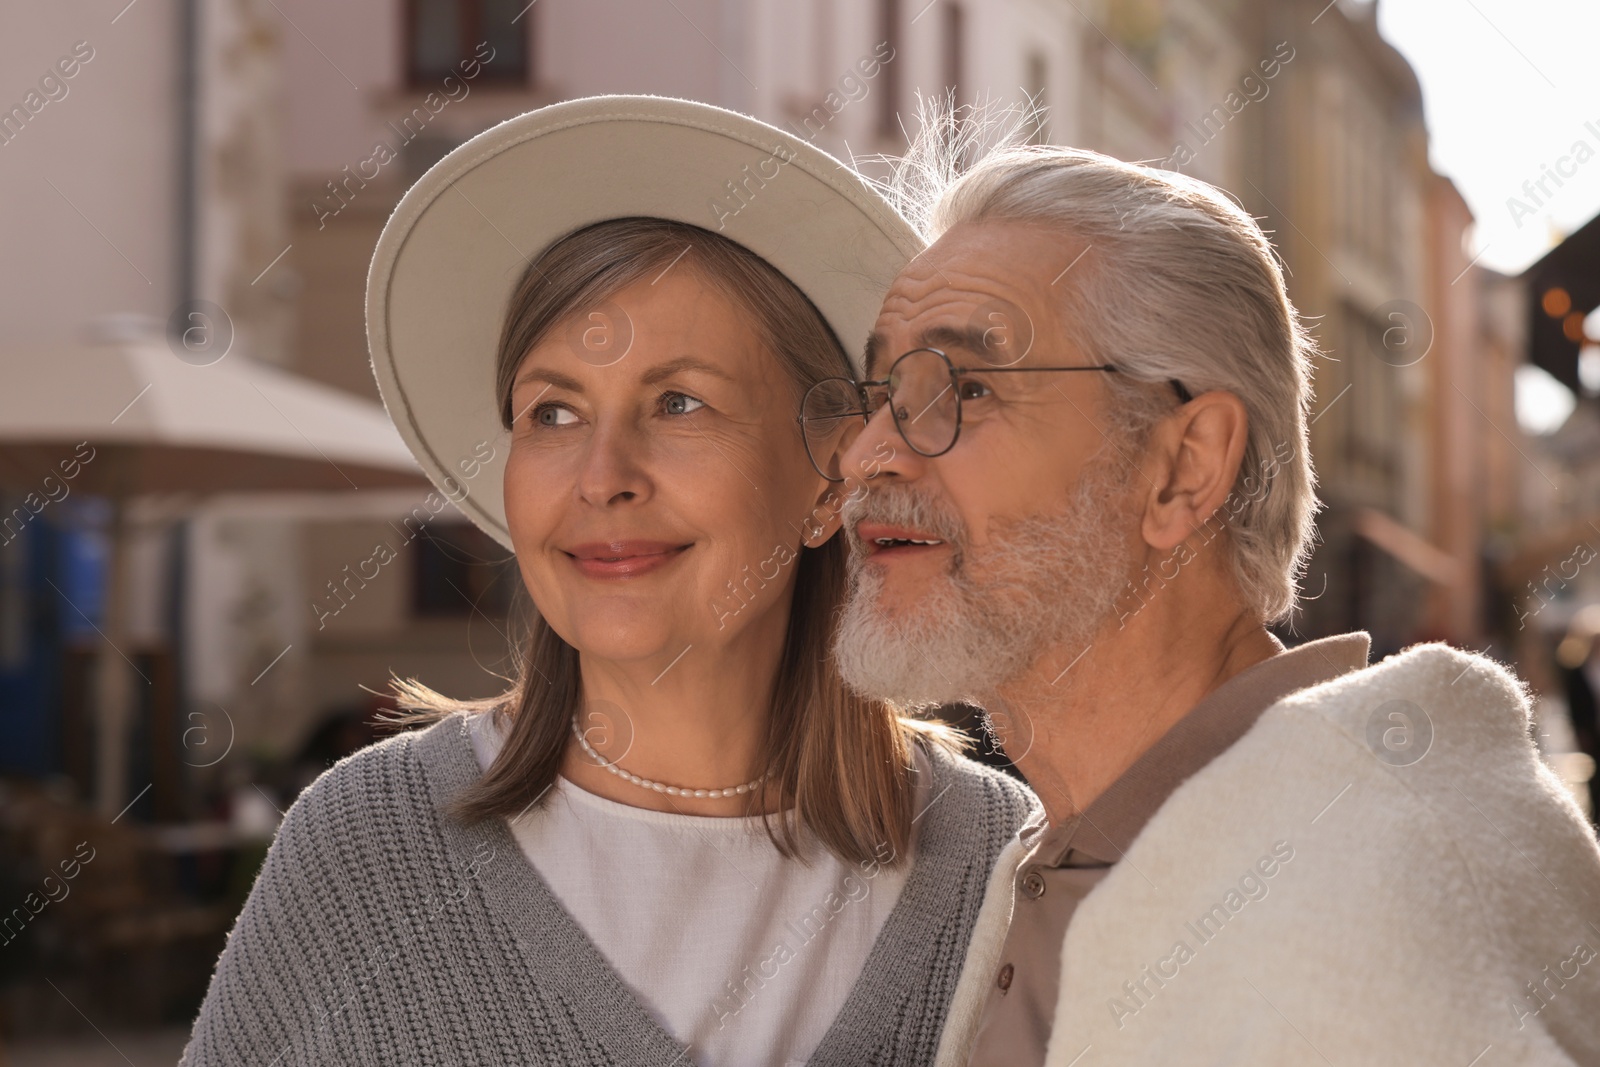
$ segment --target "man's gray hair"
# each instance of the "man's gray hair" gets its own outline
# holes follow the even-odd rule
[[[1177,379],[1193,395],[1220,388],[1240,398],[1248,415],[1248,440],[1233,494],[1212,521],[1226,522],[1235,574],[1242,597],[1268,623],[1291,614],[1314,535],[1315,477],[1308,450],[1311,361],[1317,348],[1288,297],[1275,251],[1253,218],[1216,187],[1182,174],[1125,162],[1093,151],[1016,143],[1012,133],[984,153],[978,144],[983,120],[958,120],[938,109],[924,112],[922,130],[885,189],[930,242],[957,224],[1020,219],[1052,227],[1088,247],[1057,285],[1071,339],[1091,362],[1115,364],[1123,373],[1107,375],[1118,438],[1142,446],[1148,431],[1173,403],[1168,380]]]

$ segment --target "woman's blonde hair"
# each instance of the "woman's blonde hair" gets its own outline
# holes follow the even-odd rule
[[[766,822],[769,834],[782,855],[799,856],[799,826],[847,862],[883,861],[886,846],[897,860],[905,855],[911,837],[914,778],[911,745],[915,737],[958,751],[967,739],[946,725],[901,716],[883,702],[860,698],[844,687],[829,652],[836,614],[849,588],[845,544],[837,535],[816,549],[796,546],[795,591],[758,769],[770,772],[764,787],[746,797],[751,813],[779,808],[786,816]],[[511,430],[511,386],[526,352],[573,317],[677,261],[677,269],[693,269],[747,313],[794,385],[795,407],[805,389],[821,378],[853,374],[846,354],[817,308],[782,273],[741,245],[697,226],[654,218],[625,218],[593,224],[556,241],[529,264],[511,298],[499,345],[496,394],[502,425]],[[522,589],[517,598],[528,632],[513,644],[515,674],[511,689],[498,696],[475,700],[452,700],[411,679],[391,681],[400,710],[385,720],[409,726],[439,720],[458,710],[505,716],[506,743],[487,773],[451,801],[452,814],[465,821],[514,816],[540,804],[556,778],[582,698],[578,652],[550,628]],[[800,449],[798,425],[789,424]]]

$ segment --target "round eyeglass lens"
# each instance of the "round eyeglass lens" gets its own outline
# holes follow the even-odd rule
[[[840,455],[854,440],[865,424],[865,413],[855,384],[845,379],[833,378],[817,382],[805,394],[801,411],[804,442],[814,468],[824,477],[832,481],[843,481],[840,471]]]
[[[941,454],[953,444],[959,422],[959,413],[956,383],[949,364],[939,353],[924,348],[906,353],[890,369],[888,390],[893,417],[903,437],[915,451],[929,456]]]

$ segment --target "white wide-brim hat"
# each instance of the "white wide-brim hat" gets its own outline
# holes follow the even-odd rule
[[[803,139],[744,115],[697,102],[650,96],[602,96],[556,104],[503,121],[451,151],[405,193],[385,225],[370,263],[366,299],[366,323],[373,370],[386,411],[427,476],[476,525],[511,550],[504,509],[503,473],[510,435],[500,425],[494,393],[498,344],[510,296],[529,262],[552,242],[583,226],[619,217],[650,216],[694,224],[738,242],[786,275],[819,309],[854,363],[896,273],[924,247],[912,226],[851,168]]]

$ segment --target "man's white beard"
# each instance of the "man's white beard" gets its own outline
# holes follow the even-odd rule
[[[1128,579],[1130,557],[1120,505],[1126,495],[1128,477],[1119,471],[1124,461],[1112,451],[1090,462],[1064,510],[992,526],[990,543],[978,549],[969,548],[959,517],[908,486],[887,484],[846,509],[853,587],[835,635],[834,651],[842,679],[861,695],[908,707],[960,702],[985,703],[1003,686],[1022,678],[1052,647],[1062,651],[1058,670],[1065,670],[1111,616]],[[935,580],[898,619],[882,611],[878,603],[884,582],[884,567],[867,562],[854,526],[865,519],[911,527],[946,541],[952,547],[951,571]]]

